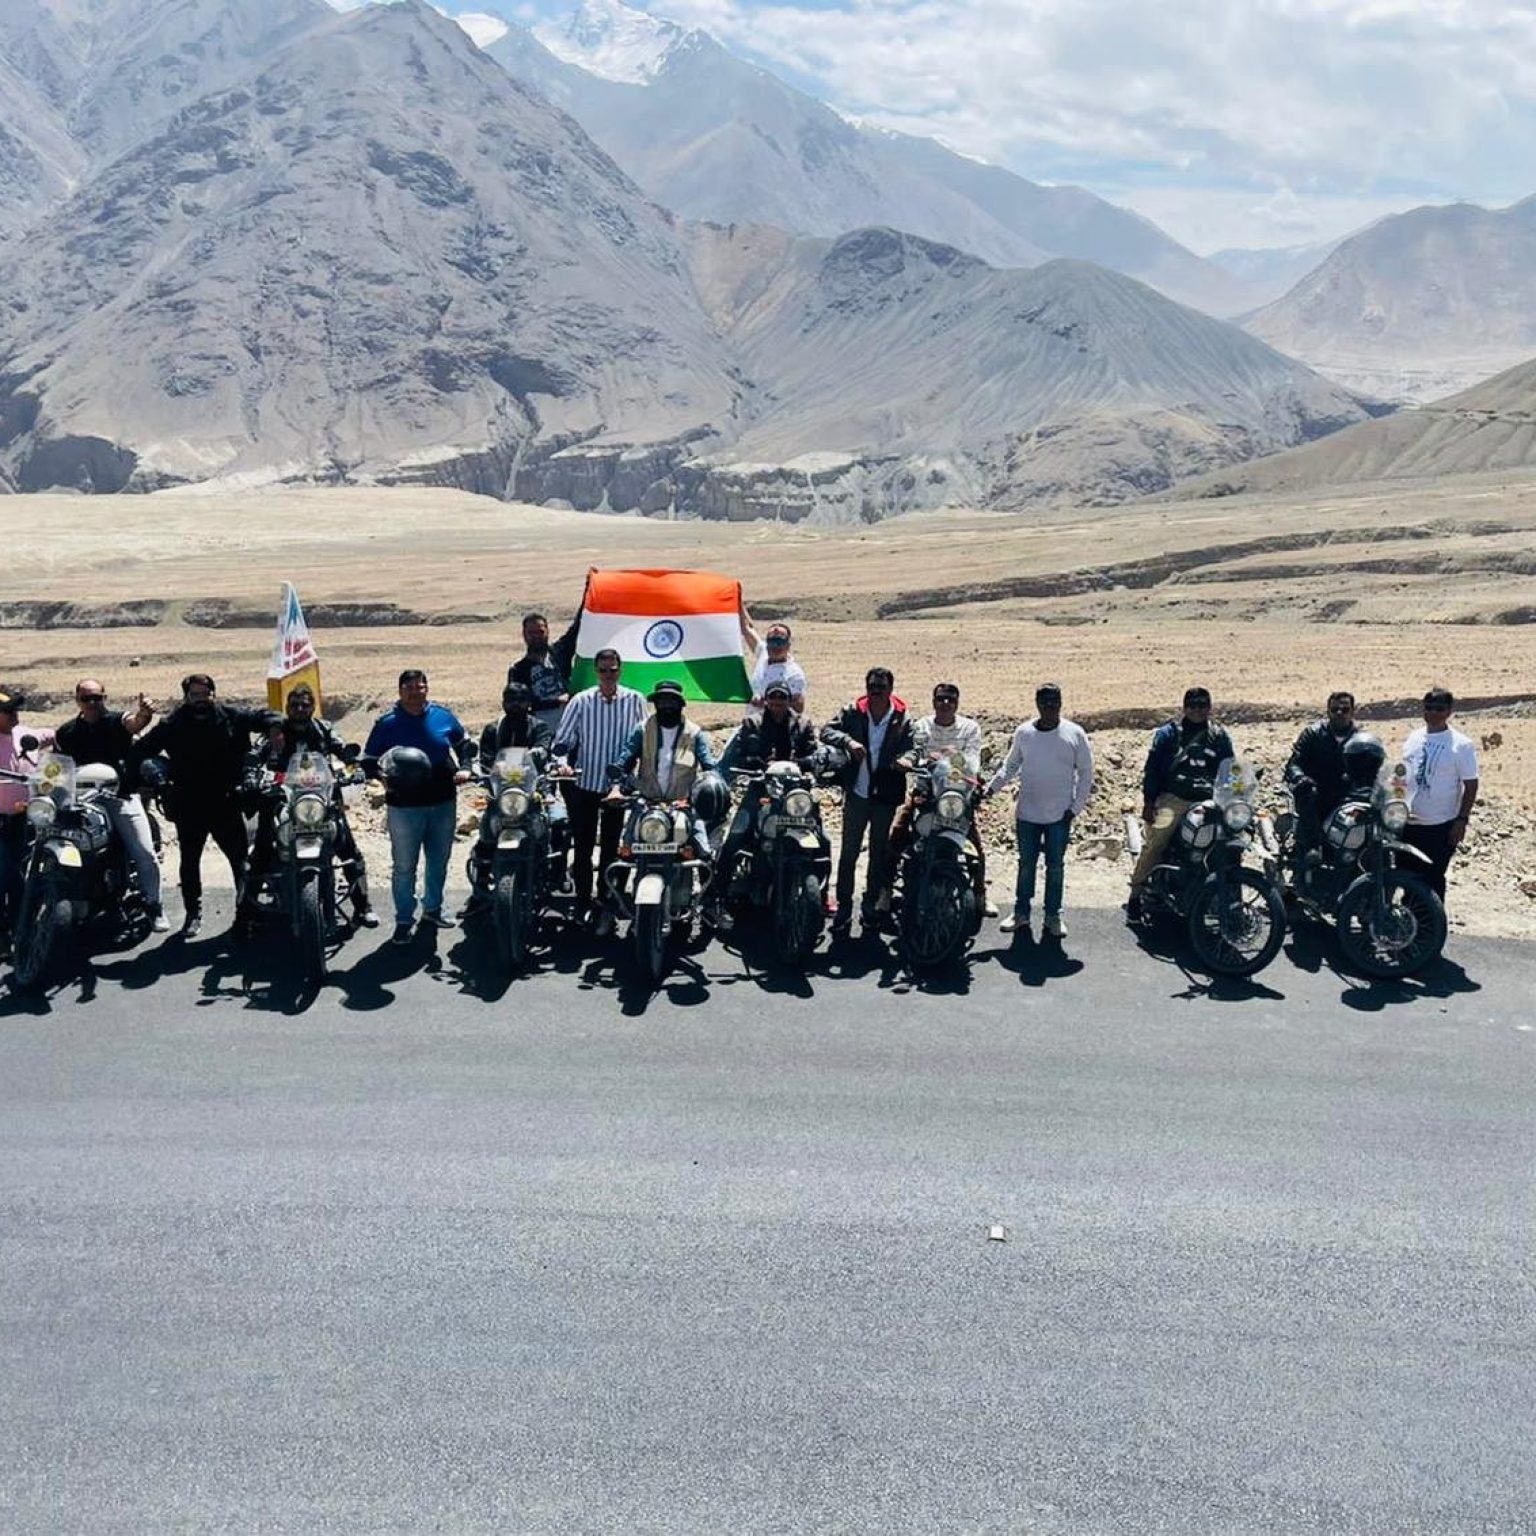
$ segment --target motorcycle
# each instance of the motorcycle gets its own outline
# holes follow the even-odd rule
[[[655,801],[633,792],[622,796],[627,810],[617,857],[604,872],[605,888],[628,923],[640,970],[653,986],[659,984],[665,972],[667,946],[674,931],[687,932],[698,917],[711,872],[710,860],[697,849],[693,814],[687,802]]]
[[[815,948],[825,925],[826,892],[831,876],[830,846],[823,829],[814,773],[815,758],[799,762],[777,761],[762,769],[739,769],[732,773],[754,818],[751,834],[735,861],[726,899],[772,913],[775,946],[781,960],[790,965],[803,965]]]
[[[917,767],[913,772],[911,836],[896,869],[893,897],[900,946],[907,963],[917,969],[936,969],[958,958],[980,929],[984,911],[976,892],[978,859],[970,838],[977,797],[976,789],[952,763],[940,758]]]
[[[1428,857],[1399,837],[1410,816],[1410,798],[1406,766],[1400,763],[1384,763],[1368,799],[1345,799],[1324,822],[1319,846],[1302,851],[1297,848],[1294,798],[1276,815],[1274,866],[1303,912],[1316,921],[1332,920],[1345,958],[1364,975],[1393,980],[1423,970],[1440,956],[1447,937],[1447,919],[1441,899],[1410,863],[1430,864]]]
[[[306,982],[318,986],[326,975],[328,942],[337,919],[339,905],[351,892],[336,851],[341,825],[342,792],[361,781],[361,775],[353,768],[359,749],[349,746],[346,756],[347,774],[339,780],[323,752],[300,748],[281,770],[264,773],[260,791],[269,803],[273,857],[256,896],[267,895],[273,908],[286,914]]]
[[[1278,884],[1272,873],[1247,867],[1244,861],[1254,842],[1258,819],[1255,777],[1240,760],[1226,759],[1218,769],[1211,799],[1192,805],[1183,816],[1158,865],[1153,868],[1142,892],[1143,918],[1174,916],[1184,921],[1192,951],[1210,973],[1236,977],[1251,976],[1275,959],[1286,932],[1285,908]],[[1141,823],[1127,816],[1127,837],[1133,857],[1141,851]]]
[[[544,771],[541,756],[524,747],[507,747],[498,754],[485,781],[490,801],[481,820],[479,841],[470,858],[468,872],[472,889],[486,893],[500,963],[514,974],[525,966],[529,949],[553,896],[562,889],[569,837],[565,820],[552,821],[549,810],[560,792]]]
[[[28,784],[29,798],[25,813],[31,836],[14,938],[13,971],[18,987],[36,987],[61,964],[75,932],[93,920],[109,914],[123,922],[134,922],[145,911],[135,869],[125,844],[115,832],[103,800],[119,793],[117,770],[103,764],[78,765],[64,754],[45,750],[30,773],[4,772],[3,778]],[[22,738],[22,751],[36,751],[36,738]]]

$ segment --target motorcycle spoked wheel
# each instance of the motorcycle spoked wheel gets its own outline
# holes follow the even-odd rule
[[[51,896],[46,889],[38,892],[19,925],[13,961],[13,974],[19,988],[28,989],[41,985],[62,957],[69,943],[74,924],[74,905],[66,898]]]
[[[1196,893],[1188,914],[1188,932],[1192,947],[1201,964],[1212,974],[1236,977],[1251,976],[1271,962],[1278,953],[1285,938],[1286,919],[1283,901],[1273,884],[1254,870],[1233,868],[1209,876]]]
[[[1372,881],[1366,876],[1346,889],[1335,916],[1340,947],[1347,962],[1362,974],[1381,979],[1394,979],[1413,974],[1434,962],[1442,953],[1447,933],[1447,919],[1442,901],[1426,882],[1415,875],[1396,873],[1385,876],[1385,913],[1379,913]]]
[[[963,951],[975,928],[975,897],[967,871],[958,863],[937,863],[928,870],[925,892],[919,876],[903,894],[899,927],[902,950],[907,962],[916,969],[932,970],[954,961]]]
[[[780,958],[787,964],[802,965],[814,950],[820,936],[824,917],[824,905],[820,883],[815,874],[808,872],[794,880],[787,890],[776,914],[776,946]]]
[[[526,966],[531,941],[532,917],[529,882],[513,873],[504,875],[498,880],[492,898],[492,916],[498,956],[504,967],[515,974]]]
[[[297,892],[296,932],[300,962],[307,983],[318,986],[324,981],[327,968],[326,943],[326,922],[319,877],[300,881]]]
[[[661,903],[637,907],[633,925],[637,960],[642,974],[653,987],[659,986],[666,971],[666,954],[672,926],[669,895],[664,894]]]

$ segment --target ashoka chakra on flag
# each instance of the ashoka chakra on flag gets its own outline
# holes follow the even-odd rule
[[[599,650],[614,648],[623,660],[622,684],[647,693],[662,679],[679,681],[688,700],[720,703],[747,702],[752,695],[742,652],[740,621],[741,587],[737,579],[711,572],[674,570],[591,570],[588,574],[571,681],[573,690],[591,686],[597,681],[593,659]]]

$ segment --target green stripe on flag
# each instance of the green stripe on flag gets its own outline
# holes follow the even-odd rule
[[[744,662],[738,654],[687,661],[640,662],[624,660],[620,684],[648,694],[659,681],[668,680],[680,683],[689,702],[742,703],[750,702],[751,690]],[[571,685],[573,691],[595,686],[597,680],[592,658],[578,656],[573,663]]]

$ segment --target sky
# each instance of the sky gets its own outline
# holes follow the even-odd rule
[[[1037,181],[1075,183],[1145,214],[1202,255],[1226,246],[1286,248],[1339,237],[1388,212],[1463,199],[1498,207],[1536,191],[1536,0],[799,0],[642,0],[638,7],[711,32],[721,42],[852,116],[907,132],[923,134]],[[494,9],[529,23],[573,9],[573,0],[483,0],[478,13],[460,19],[482,41],[497,31]],[[447,12],[472,11],[473,1],[441,0]]]

